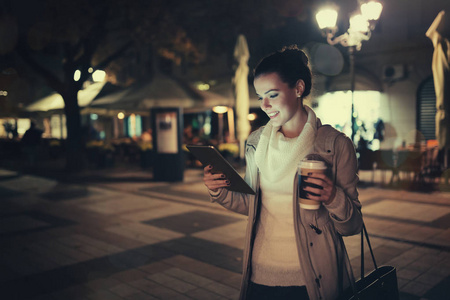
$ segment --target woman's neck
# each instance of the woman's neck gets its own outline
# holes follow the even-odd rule
[[[306,110],[303,105],[302,105],[300,109],[296,115],[287,123],[283,125],[280,129],[280,132],[287,138],[293,138],[298,137],[301,133],[306,123],[308,118],[308,114]]]

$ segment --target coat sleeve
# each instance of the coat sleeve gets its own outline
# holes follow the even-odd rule
[[[227,209],[244,215],[248,215],[248,203],[250,195],[237,192],[229,191],[225,188],[221,188],[218,193],[214,193],[210,192],[210,198],[212,202],[217,202],[222,206]]]
[[[334,223],[336,230],[343,236],[358,234],[362,228],[362,223],[361,204],[358,199],[357,184],[359,180],[357,173],[357,161],[355,148],[351,140],[346,135],[339,135],[335,143],[336,147],[335,152],[336,157],[335,176],[336,194],[334,199],[329,205],[325,205],[330,214],[330,216]]]
[[[223,206],[223,207],[227,209],[244,215],[248,215],[249,209],[249,202],[254,200],[254,195],[230,191],[225,188],[221,188],[217,193],[210,192],[210,198],[212,202],[216,202]],[[247,146],[246,153],[246,165],[245,180],[255,191],[256,182],[255,175],[257,172],[253,169],[255,168],[254,157],[254,151]]]

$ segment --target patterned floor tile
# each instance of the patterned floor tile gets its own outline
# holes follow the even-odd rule
[[[179,238],[184,236],[184,234],[170,230],[149,225],[145,225],[140,223],[131,223],[129,224],[124,224],[116,226],[106,228],[103,230],[110,232],[143,242],[149,245],[158,243],[164,241]]]
[[[143,223],[169,229],[177,232],[181,232],[186,234],[190,234],[206,230],[213,228],[240,221],[240,219],[228,216],[205,212],[206,211],[194,211],[181,214],[152,220],[144,221]]]
[[[51,224],[41,221],[26,215],[16,215],[18,216],[5,217],[0,220],[0,235],[3,234],[34,229],[51,226]]]
[[[91,196],[95,193],[86,186],[81,186],[70,184],[59,184],[50,190],[40,194],[40,198],[41,197],[47,200],[54,201],[60,201],[71,200]]]
[[[151,200],[146,197],[142,197],[134,195],[123,195],[117,194],[114,198],[108,201],[103,201],[96,203],[80,206],[81,207],[88,210],[107,215],[117,214],[121,214],[140,211],[160,206],[164,206],[167,204],[163,201],[157,200]]]
[[[445,299],[442,297],[447,297],[443,295],[450,295],[450,276],[446,278],[429,290],[422,296],[426,299],[433,300],[438,300]]]
[[[432,223],[431,221],[431,226],[444,229],[449,229],[450,227],[450,213],[449,213],[445,215],[437,219],[435,219]]]
[[[236,247],[238,243],[238,248],[243,249],[244,244],[243,241],[245,236],[247,221],[241,221],[230,224],[218,227],[208,230],[202,231],[192,234],[192,236],[223,244],[228,245],[232,247]]]
[[[135,212],[127,214],[124,214],[120,216],[123,219],[135,221],[147,221],[153,219],[157,219],[170,216],[176,215],[190,211],[197,210],[193,207],[188,205],[180,204],[168,203],[168,204],[155,207],[147,210]]]
[[[1,215],[0,222],[0,237],[24,234],[40,231],[48,229],[76,224],[74,221],[66,219],[49,214],[39,211],[23,211],[23,212],[12,214]]]
[[[241,272],[242,268],[242,250],[202,239],[194,238],[196,237],[187,236],[183,238],[158,244],[157,246],[174,252],[174,253],[186,256],[195,260],[217,267],[237,273]]]
[[[384,200],[376,203],[363,206],[363,213],[371,215],[395,218],[397,219],[412,220],[422,222],[431,222],[436,220],[450,213],[450,207],[416,203],[403,202],[392,200]]]
[[[145,192],[146,191],[172,195],[181,197],[185,197],[187,196],[192,199],[199,200],[206,202],[210,201],[209,195],[203,183],[196,182],[188,185],[172,185],[169,190],[166,186],[156,186],[148,188],[147,187],[139,189]]]
[[[43,193],[50,190],[56,186],[57,182],[54,180],[44,178],[30,175],[22,175],[24,176],[17,177],[9,180],[1,181],[0,183],[0,187],[5,187],[12,190],[22,193],[31,193],[38,194]]]

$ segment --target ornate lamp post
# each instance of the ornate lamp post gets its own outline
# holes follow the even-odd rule
[[[359,12],[354,13],[349,19],[350,28],[343,34],[336,37],[337,28],[336,23],[338,15],[336,4],[329,4],[322,7],[315,16],[319,27],[322,31],[323,35],[327,38],[327,42],[331,45],[339,44],[348,48],[350,68],[351,88],[352,98],[351,119],[352,133],[351,138],[354,142],[355,130],[355,122],[356,114],[354,110],[355,69],[354,60],[355,60],[354,53],[361,49],[362,42],[370,39],[372,30],[374,30],[376,23],[380,16],[383,7],[381,3],[377,1],[358,1],[361,3]]]

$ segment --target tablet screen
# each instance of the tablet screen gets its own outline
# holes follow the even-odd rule
[[[254,190],[250,187],[235,169],[231,165],[220,153],[217,149],[212,146],[192,145],[187,145],[187,147],[192,154],[202,163],[204,167],[208,165],[213,165],[213,172],[221,173],[225,174],[228,180],[230,180],[230,186],[225,188],[229,190],[244,193],[255,195]]]

